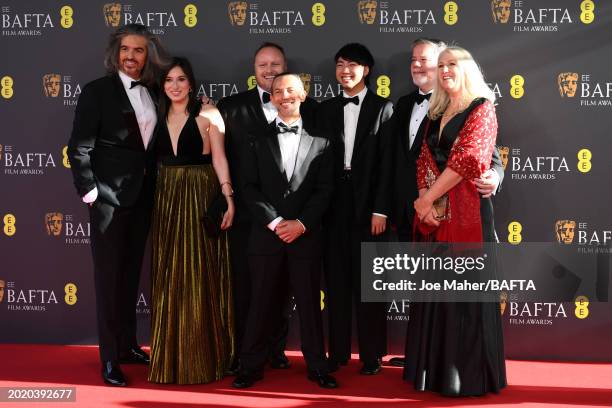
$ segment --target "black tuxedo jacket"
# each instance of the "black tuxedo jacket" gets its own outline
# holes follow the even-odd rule
[[[72,132],[68,145],[68,153],[75,185],[80,196],[84,196],[96,186],[98,190],[98,198],[114,206],[130,206],[134,204],[142,188],[145,174],[155,175],[154,132],[146,150],[144,146],[135,114],[118,74],[114,74],[93,81],[85,85],[79,98],[75,113]],[[152,93],[152,100],[156,99]]]
[[[358,119],[351,163],[351,176],[354,181],[353,185],[354,197],[354,218],[358,224],[370,224],[373,212],[391,216],[391,209],[393,166],[391,117],[393,112],[393,104],[388,100],[379,96],[368,90],[363,100]],[[321,129],[330,134],[334,159],[334,175],[337,183],[342,175],[344,167],[344,113],[341,94],[320,104],[317,114],[317,126]]]
[[[332,158],[328,138],[311,135],[304,125],[300,138],[295,167],[292,177],[288,181],[283,169],[282,158],[275,123],[270,123],[262,134],[252,138],[245,156],[244,171],[245,176],[244,197],[253,216],[254,225],[249,246],[250,253],[269,253],[281,250],[285,244],[266,226],[279,216],[288,220],[299,219],[307,229],[306,234],[295,241],[292,245],[296,247],[318,245],[318,242],[310,242],[312,237],[318,235],[323,215],[328,208],[333,189],[333,177]],[[302,248],[309,251],[314,249]]]
[[[245,178],[243,163],[245,159],[242,155],[246,151],[245,147],[249,142],[249,138],[264,133],[268,123],[261,105],[258,90],[254,89],[229,96],[220,100],[217,106],[221,113],[225,123],[225,136],[226,154],[228,159],[232,181],[234,186],[236,205],[237,205],[236,222],[246,221],[251,219],[250,215],[242,194]],[[311,123],[318,104],[314,99],[307,98],[301,106],[300,110],[305,122]]]
[[[411,148],[409,144],[409,128],[412,111],[418,90],[404,96],[398,100],[393,116],[393,132],[395,159],[395,166],[393,208],[393,219],[398,228],[411,231],[415,212],[413,204],[418,197],[418,190],[416,178],[416,162],[420,154],[423,141],[424,124],[428,118],[424,118]],[[503,180],[504,174],[501,158],[497,149],[494,148],[491,166],[498,174],[500,178],[499,189]]]

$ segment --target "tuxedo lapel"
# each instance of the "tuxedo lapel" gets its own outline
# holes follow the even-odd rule
[[[128,132],[126,136],[126,141],[133,146],[143,150],[146,150],[144,145],[135,113],[124,87],[118,74],[113,74],[113,83],[116,96],[115,100],[119,102],[119,107]]]
[[[280,173],[284,175],[284,170],[282,161],[282,157],[280,147],[276,130],[276,126],[269,126],[267,137],[267,142],[275,162]]]
[[[377,114],[374,103],[374,99],[371,95],[369,89],[366,93],[360,109],[357,124],[355,136],[354,146],[353,148],[352,157],[356,157],[356,153],[368,132],[370,125],[372,121],[372,116]]]
[[[249,115],[255,120],[252,122],[258,124],[256,125],[264,126],[268,124],[268,122],[264,113],[259,95],[258,89],[254,87],[254,89],[250,91],[248,107],[249,109]]]
[[[309,155],[311,146],[313,141],[313,138],[306,130],[302,129],[297,155],[295,167],[290,181],[291,189],[292,191],[296,191],[299,187],[307,174],[311,159],[313,158]]]

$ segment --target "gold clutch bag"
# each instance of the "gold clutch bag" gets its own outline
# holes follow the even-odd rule
[[[446,220],[449,218],[449,214],[450,210],[449,205],[448,194],[444,194],[444,195],[437,199],[433,203],[433,207],[436,214],[435,219],[439,221]]]

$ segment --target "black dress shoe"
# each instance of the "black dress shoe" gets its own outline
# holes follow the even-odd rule
[[[248,388],[252,386],[255,382],[260,380],[263,378],[263,374],[261,371],[253,372],[241,371],[237,376],[231,385],[235,388]]]
[[[228,376],[235,376],[239,374],[240,370],[240,363],[238,359],[235,359],[225,371],[225,375]]]
[[[349,363],[348,362],[347,360],[341,360],[339,361],[332,358],[328,360],[328,373],[332,373],[336,372],[339,368],[341,366],[345,366]]]
[[[102,366],[102,377],[105,383],[114,386],[127,386],[126,381],[120,368],[119,365],[111,361],[105,361]]]
[[[389,360],[389,362],[391,366],[400,367],[405,367],[406,363],[406,362],[405,358],[394,357]]]
[[[123,364],[138,364],[149,365],[150,361],[149,355],[145,352],[139,348],[132,348],[120,354],[119,362]]]
[[[320,371],[316,370],[313,371],[309,370],[308,373],[308,380],[315,382],[322,388],[337,388],[338,386],[337,382],[334,377],[330,375]]]
[[[362,375],[373,375],[378,374],[381,370],[381,359],[377,359],[369,362],[365,362],[363,366],[360,371],[361,376]]]
[[[282,352],[279,354],[274,355],[269,358],[270,363],[270,367],[274,369],[286,369],[290,368],[291,364],[284,352]]]

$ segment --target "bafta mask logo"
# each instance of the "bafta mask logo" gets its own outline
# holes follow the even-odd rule
[[[558,83],[560,95],[562,97],[574,97],[577,89],[578,73],[567,72],[565,73],[560,73],[558,76]]]
[[[504,315],[507,304],[508,298],[508,294],[505,292],[501,292],[500,295],[500,307],[501,315]]]
[[[558,242],[566,244],[571,244],[573,241],[575,232],[576,222],[572,220],[560,220],[555,223],[555,230]]]
[[[373,0],[360,0],[358,3],[358,12],[360,23],[372,24],[375,22],[376,16],[377,6],[377,2]]]
[[[510,17],[511,4],[511,0],[492,0],[491,5],[492,15],[494,23],[502,23],[504,24],[508,22]]]
[[[46,97],[51,97],[55,98],[59,96],[60,92],[61,76],[60,74],[55,74],[52,73],[43,75],[43,90]]]
[[[245,24],[246,18],[247,2],[243,1],[233,1],[228,4],[228,13],[230,21],[233,26],[242,26]]]
[[[509,147],[505,146],[499,146],[498,149],[501,157],[503,169],[506,170],[508,162],[509,154]]]
[[[311,83],[311,75],[307,73],[300,73],[299,76],[303,84],[305,92],[308,96],[309,92]]]
[[[62,230],[63,220],[63,214],[58,212],[53,212],[45,214],[45,223],[48,236],[60,236]]]
[[[103,10],[105,21],[107,27],[118,27],[121,21],[121,17],[122,5],[119,3],[108,3],[103,6]]]
[[[2,303],[4,296],[5,285],[5,281],[4,280],[0,280],[0,303]]]

